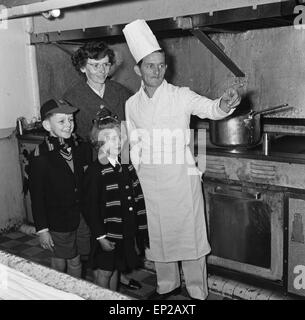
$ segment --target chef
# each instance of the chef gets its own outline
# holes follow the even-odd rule
[[[124,27],[123,32],[130,50],[136,62],[134,69],[136,73],[141,79],[141,88],[126,101],[126,118],[131,148],[131,159],[135,165],[143,190],[146,204],[150,242],[150,247],[146,252],[147,259],[154,261],[157,278],[157,290],[149,299],[164,299],[178,292],[181,283],[178,262],[181,262],[187,290],[191,298],[203,300],[208,296],[206,263],[206,256],[210,251],[210,247],[207,237],[203,198],[200,175],[194,175],[195,163],[189,147],[190,140],[189,127],[191,115],[217,120],[229,116],[240,102],[240,96],[236,89],[230,88],[218,99],[212,100],[197,94],[186,87],[178,87],[167,82],[164,78],[167,67],[165,54],[159,45],[154,35],[144,20],[135,20]],[[177,132],[178,129],[183,133],[176,136],[178,142],[166,138],[160,140],[160,133]]]

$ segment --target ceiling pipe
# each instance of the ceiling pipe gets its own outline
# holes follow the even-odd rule
[[[193,28],[195,29],[190,30],[193,35],[198,38],[199,41],[206,46],[206,48],[210,50],[236,77],[245,77],[245,75],[239,68],[225,53],[222,49],[217,46],[215,42],[211,39],[203,32],[198,28]]]
[[[86,5],[94,3],[110,1],[108,0],[64,0],[66,1],[60,0],[47,0],[43,1],[26,5],[16,6],[11,8],[7,8],[5,16],[2,17],[2,20],[8,20],[23,17],[36,15],[55,9],[62,9],[74,7],[82,5]]]

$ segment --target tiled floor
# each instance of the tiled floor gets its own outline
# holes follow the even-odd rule
[[[10,232],[12,233],[0,234],[0,250],[6,251],[21,257],[41,264],[50,267],[50,255],[48,251],[42,249],[39,245],[38,237],[18,232]],[[154,272],[144,269],[140,269],[133,272],[130,276],[142,284],[142,288],[138,290],[129,290],[122,285],[119,292],[141,300],[147,300],[154,291],[156,286],[156,277]],[[181,294],[174,296],[172,296],[168,299],[177,300],[188,300],[189,298],[187,293],[185,287],[182,287]],[[209,300],[222,300],[225,299],[221,296],[210,293],[208,299]],[[91,282],[90,272],[88,272],[87,280]]]

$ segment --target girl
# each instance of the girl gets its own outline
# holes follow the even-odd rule
[[[117,290],[119,272],[133,269],[139,265],[139,259],[135,247],[135,240],[139,250],[143,252],[145,247],[149,247],[148,231],[144,199],[139,181],[134,168],[131,164],[120,164],[121,140],[120,122],[109,116],[95,121],[91,133],[91,142],[98,152],[98,158],[86,171],[84,182],[84,213],[87,219],[92,236],[92,248],[90,256],[96,284],[112,290]]]

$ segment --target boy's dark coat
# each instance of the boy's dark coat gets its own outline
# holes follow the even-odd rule
[[[74,169],[74,174],[66,161],[60,154],[58,150],[49,151],[45,140],[35,152],[36,156],[33,154],[30,159],[29,180],[29,187],[31,198],[33,216],[37,231],[48,227],[51,231],[63,232],[67,232],[76,230],[79,224],[80,218],[80,210],[82,197],[81,194],[81,186],[83,181],[84,169],[91,161],[92,157],[91,149],[89,145],[84,142],[77,146],[72,146],[72,150]]]

